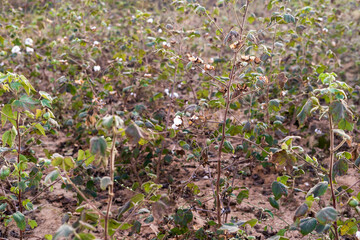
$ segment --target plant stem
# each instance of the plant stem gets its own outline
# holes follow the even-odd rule
[[[99,214],[99,216],[104,217],[106,216],[90,201],[81,191],[71,180],[69,176],[68,176],[66,172],[65,171],[65,176],[68,182],[82,198],[88,203],[91,208]],[[62,179],[65,184],[67,184],[63,179]],[[60,175],[61,177],[61,173],[58,169]]]
[[[220,188],[221,168],[221,164],[222,148],[224,144],[225,138],[225,132],[227,116],[230,104],[230,90],[232,83],[233,78],[236,65],[236,59],[237,53],[234,54],[233,66],[230,74],[229,81],[226,88],[227,97],[226,102],[226,107],[223,120],[222,123],[222,137],[221,141],[219,145],[218,159],[217,164],[217,171],[216,192],[216,203],[217,213],[218,225],[221,226],[221,214],[220,193]]]
[[[22,199],[20,186],[21,178],[21,169],[20,162],[21,144],[21,136],[19,127],[20,123],[20,113],[18,112],[17,111],[16,127],[18,138],[18,143],[17,158],[17,162],[19,170],[18,183],[18,198],[19,210],[22,214],[23,209],[22,204]],[[24,231],[20,230],[20,240],[24,239],[23,238],[23,232]]]
[[[175,84],[176,86],[177,73],[178,65],[175,66],[173,85],[172,83],[172,85],[170,98],[171,100],[169,104],[168,105],[168,109],[166,117],[165,132],[167,133],[170,118],[171,108],[173,103]],[[161,170],[162,160],[162,154],[165,148],[165,146],[164,139],[162,142],[161,151],[160,151],[158,160],[156,168],[156,173],[157,177],[156,182],[159,183],[160,181]]]
[[[331,115],[329,112],[329,119],[330,137],[330,165],[329,178],[331,190],[332,198],[332,204],[334,208],[335,210],[336,208],[336,198],[333,183],[332,177],[333,173],[334,157],[334,139],[333,124],[333,120]],[[336,220],[333,225],[334,227],[335,236],[335,240],[338,240],[339,238],[337,229],[337,225]]]
[[[116,133],[114,129],[113,140],[110,155],[110,173],[111,183],[109,186],[109,192],[107,208],[104,220],[104,228],[105,232],[104,234],[105,240],[109,239],[108,238],[108,224],[109,216],[113,198],[114,196],[114,171],[115,153],[116,137]]]

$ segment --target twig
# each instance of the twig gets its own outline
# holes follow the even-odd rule
[[[67,174],[68,173],[64,173],[66,178],[68,182],[76,191],[87,203],[91,208],[97,212],[100,216],[104,218],[106,216],[88,199],[82,192],[71,180]],[[64,178],[61,178],[65,184],[67,183],[62,179]],[[62,173],[58,170],[60,174]]]
[[[47,186],[40,192],[29,201],[32,202],[37,198],[49,188],[61,180],[62,179],[58,179],[51,184]]]
[[[242,140],[246,141],[260,149],[264,152],[269,155],[273,154],[272,153],[266,150],[258,144],[253,141],[250,140],[244,137],[240,136],[229,136],[229,138],[239,139]]]
[[[340,193],[336,194],[336,197],[340,196],[346,192],[348,192],[346,191],[360,182],[360,179],[353,184],[342,191]]]

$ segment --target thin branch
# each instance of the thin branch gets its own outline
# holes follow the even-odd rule
[[[251,144],[262,150],[264,152],[269,155],[273,154],[272,153],[266,150],[261,146],[253,141],[250,140],[244,137],[240,136],[229,136],[229,138],[238,139],[246,141]]]
[[[97,212],[100,216],[104,218],[105,216],[91,201],[87,198],[77,186],[73,183],[65,171],[65,176],[68,182],[76,191],[87,203],[91,208]],[[62,179],[64,178],[61,178],[66,185],[67,183]],[[61,174],[60,170],[59,173]]]

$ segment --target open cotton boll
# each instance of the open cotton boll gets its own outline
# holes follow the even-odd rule
[[[179,94],[175,92],[173,94],[175,98],[179,98]],[[172,97],[172,94],[170,94],[170,97]]]
[[[93,70],[96,72],[101,70],[101,67],[98,65],[96,66],[95,67],[94,65]]]
[[[173,123],[171,128],[175,130],[179,129],[180,126],[182,126],[183,122],[180,116],[176,116],[174,119],[174,123]]]
[[[29,54],[34,52],[34,49],[30,47],[26,47],[26,52],[29,53]]]
[[[357,231],[356,234],[357,239],[360,240],[360,231]]]
[[[20,50],[21,52],[21,50],[19,46],[14,46],[11,51],[12,53],[21,54]]]
[[[33,40],[30,38],[26,38],[25,41],[25,45],[30,46],[34,45],[33,44]]]
[[[178,126],[178,125],[182,125],[182,120],[180,116],[176,116],[174,119],[174,124]]]
[[[149,18],[147,21],[147,23],[153,23],[153,18]]]

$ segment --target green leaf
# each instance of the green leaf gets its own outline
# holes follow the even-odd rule
[[[144,194],[139,193],[135,195],[131,198],[131,202],[136,205],[138,203],[143,201],[145,196]]]
[[[38,123],[34,125],[35,128],[39,130],[41,134],[45,136],[46,134],[45,135],[45,130],[41,124],[39,123]]]
[[[280,100],[276,99],[273,99],[269,101],[269,105],[270,109],[276,112],[280,111],[281,109],[281,107]]]
[[[248,224],[249,225],[252,227],[253,227],[258,223],[258,219],[252,219],[247,221],[242,225],[244,226]]]
[[[341,236],[348,235],[354,235],[358,230],[357,224],[355,219],[348,219],[340,228],[340,234]]]
[[[64,158],[64,162],[66,166],[66,170],[71,169],[73,169],[75,166],[75,162],[72,157],[68,156]]]
[[[302,235],[306,235],[310,233],[316,228],[317,224],[317,220],[314,218],[304,218],[306,219],[301,219],[300,222],[299,227],[300,225],[300,231]]]
[[[110,185],[112,185],[112,182],[110,177],[106,176],[105,176],[101,178],[100,183],[100,187],[103,191],[104,190]]]
[[[143,133],[140,127],[136,124],[131,124],[125,129],[125,133],[130,142],[134,144],[138,143],[143,137],[144,139]]]
[[[10,121],[15,125],[15,117],[17,113],[14,111],[13,110],[10,104],[5,104],[1,111],[2,111],[1,118],[3,128],[4,127],[8,119]]]
[[[323,181],[318,183],[313,187],[309,190],[306,196],[307,197],[311,195],[312,194],[315,196],[313,197],[318,197],[324,195],[328,187],[328,183],[327,181]]]
[[[248,17],[248,22],[251,24],[257,19],[252,15]]]
[[[50,101],[51,104],[53,100],[53,99],[49,93],[43,91],[39,91],[39,94],[44,98],[49,101]]]
[[[53,238],[51,234],[47,234],[43,237],[47,240],[53,240]]]
[[[357,159],[355,161],[355,163],[354,161],[355,166],[359,167],[360,165],[360,154]]]
[[[52,162],[51,162],[54,167],[62,165],[63,161],[64,161],[64,157],[61,155],[57,153],[56,153],[54,154],[53,154],[51,158],[52,160]]]
[[[14,144],[15,138],[16,138],[17,132],[15,128],[16,127],[12,127],[12,129],[5,132],[2,137],[3,145],[4,148],[6,145],[6,144],[9,145],[10,149]]]
[[[10,175],[10,168],[4,165],[3,165],[0,170],[0,179],[3,180],[8,176]]]
[[[340,159],[334,163],[333,168],[333,173],[332,177],[333,179],[337,176],[341,176],[346,175],[346,174],[348,170],[348,164],[346,160],[342,158]]]
[[[22,75],[20,75],[19,78],[20,78],[20,82],[24,88],[27,94],[29,95],[31,90],[34,91],[36,90],[34,88],[26,77]]]
[[[75,234],[75,229],[69,225],[65,224],[61,226],[60,227],[56,232],[54,236],[53,240],[62,239],[64,237],[70,237],[74,232]]]
[[[81,232],[83,233],[78,233],[78,235],[80,238],[80,240],[93,240],[97,238],[91,233],[87,233]],[[77,239],[76,237],[75,239]]]
[[[184,228],[187,227],[188,223],[190,223],[192,221],[193,217],[193,215],[190,209],[178,209],[176,213],[173,217],[175,224],[180,225],[180,227]]]
[[[77,161],[81,161],[85,159],[86,157],[86,156],[85,152],[81,149],[79,149],[78,152]]]
[[[243,200],[248,198],[249,196],[249,191],[246,187],[246,189],[241,190],[237,196],[237,200],[236,198],[238,204],[241,204]]]
[[[321,83],[326,84],[328,85],[333,82],[335,81],[336,74],[334,73],[322,73],[319,75],[319,79],[323,82]]]
[[[33,229],[38,226],[37,222],[34,220],[29,219],[28,222],[28,223],[31,228],[32,229]]]
[[[192,67],[193,64],[191,60],[190,62],[188,62],[186,66],[186,70],[189,71]]]
[[[315,230],[318,234],[321,234],[327,231],[331,226],[330,224],[325,224],[327,225],[319,224],[319,222]]]
[[[271,206],[279,210],[279,204],[273,197],[269,197],[268,200]]]
[[[284,14],[284,19],[286,23],[295,23],[295,17],[293,15],[286,13],[288,14]]]
[[[332,116],[334,120],[335,123],[339,123],[340,120],[345,119],[348,121],[352,121],[353,115],[347,104],[344,100],[340,99],[331,103],[331,104],[329,107],[329,112]]]
[[[300,205],[297,209],[294,215],[294,220],[295,220],[300,217],[305,216],[308,211],[309,208],[307,204],[305,202],[304,204]]]
[[[19,100],[17,100],[13,101],[12,106],[13,107],[18,110],[22,111],[23,110],[29,110],[33,109],[38,102],[29,96],[25,95],[22,95]]]
[[[224,146],[222,150],[223,152],[228,153],[234,153],[234,148],[231,143],[232,142],[230,142],[226,140],[225,142],[224,140],[224,145],[222,146]]]
[[[59,173],[58,170],[54,170],[48,174],[45,178],[44,182],[47,186],[48,185],[52,182],[53,182],[59,177]]]
[[[106,139],[105,141],[104,137],[92,137],[90,141],[90,148],[91,154],[95,155],[99,154],[104,157],[106,156],[106,152],[107,146]]]
[[[345,119],[341,119],[338,124],[338,126],[339,128],[344,130],[353,131],[354,125],[354,123],[350,122]]]
[[[315,157],[311,158],[310,156],[306,155],[305,161],[309,163],[314,164],[316,166],[318,166],[318,162],[316,158]]]
[[[275,197],[275,201],[276,200],[280,199],[283,195],[287,196],[288,194],[287,186],[286,186],[283,184],[279,182],[275,181],[272,184],[272,191]]]
[[[316,218],[320,224],[324,224],[334,222],[336,220],[338,212],[332,207],[326,207],[320,210],[320,211],[316,213]]]
[[[110,115],[102,118],[97,125],[97,126],[101,126],[100,125],[109,130],[110,128],[111,130],[114,126],[116,129],[123,128],[124,128],[124,121],[118,116],[114,115]]]
[[[123,223],[121,227],[120,226],[119,230],[126,230],[132,227],[134,225],[127,223]]]
[[[12,216],[16,223],[19,229],[23,230],[24,231],[26,227],[25,217],[21,212],[17,211],[17,212],[12,215]]]
[[[297,118],[300,124],[303,125],[307,116],[309,115],[311,108],[312,110],[313,105],[312,101],[309,99],[304,105],[301,110],[297,116]]]

